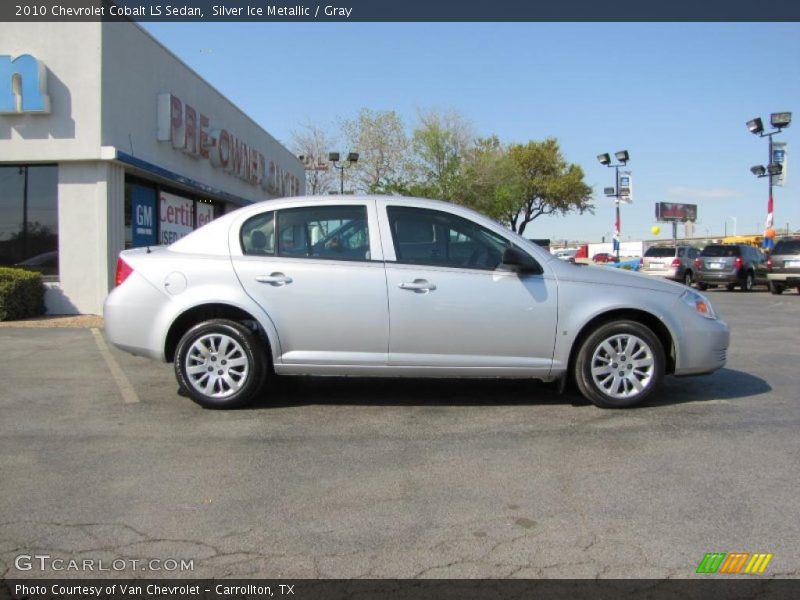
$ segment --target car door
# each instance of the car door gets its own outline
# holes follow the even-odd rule
[[[274,324],[280,342],[279,361],[282,365],[342,365],[385,366],[387,361],[388,315],[385,278],[380,245],[376,240],[377,225],[374,202],[343,200],[336,204],[303,205],[266,211],[249,217],[240,224],[238,235],[230,237],[233,266],[246,293],[262,307]],[[312,368],[300,372],[315,372]]]
[[[389,365],[416,368],[427,373],[432,369],[455,373],[465,368],[482,374],[548,374],[552,364],[557,315],[557,283],[550,274],[521,274],[500,266],[503,250],[514,245],[496,231],[462,216],[441,210],[384,201],[379,213],[386,269],[390,318]]]

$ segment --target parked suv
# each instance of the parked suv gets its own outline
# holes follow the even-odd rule
[[[767,262],[769,287],[772,294],[780,294],[788,287],[796,286],[800,294],[800,237],[793,238],[784,238],[778,241],[770,257]]]
[[[729,291],[738,285],[742,291],[751,291],[755,284],[767,285],[767,268],[766,257],[758,248],[745,244],[713,244],[705,247],[694,262],[695,272],[695,279],[700,290],[705,290],[710,286],[715,287],[720,284],[724,284]]]
[[[681,282],[688,286],[692,284],[694,277],[694,260],[699,256],[700,251],[692,246],[684,245],[671,246],[654,246],[647,249],[640,261],[640,272]]]

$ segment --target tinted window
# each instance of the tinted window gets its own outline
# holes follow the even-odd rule
[[[715,245],[706,246],[701,253],[701,256],[708,257],[736,257],[740,256],[740,248],[737,246]]]
[[[426,209],[399,207],[386,207],[392,232],[397,261],[403,263],[495,270],[501,262],[504,250],[513,245],[500,236],[466,219],[446,213]]]
[[[645,257],[657,257],[659,258],[674,257],[676,253],[676,249],[673,247],[652,247],[647,249],[645,253]]]
[[[773,255],[796,255],[800,254],[800,240],[780,240],[776,245],[773,252]]]
[[[275,246],[274,217],[274,212],[268,212],[248,219],[244,224],[241,231],[240,237],[243,253],[246,255],[273,255]]]
[[[49,280],[58,278],[58,215],[57,206],[58,168],[54,166],[0,166],[0,266],[14,266],[40,272]]]
[[[367,221],[367,211],[365,206],[319,206],[278,211],[278,254],[282,256],[319,258],[341,260],[369,260],[369,235]]]

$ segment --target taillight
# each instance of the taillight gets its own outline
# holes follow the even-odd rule
[[[699,270],[701,267],[701,260],[698,258],[697,257],[694,261],[694,265],[695,269]]]
[[[736,257],[735,262],[735,267],[737,270],[742,268],[743,266],[743,261],[741,257]]]
[[[767,259],[767,269],[771,271],[773,268],[773,263],[772,258],[770,255]]]
[[[127,279],[129,275],[133,273],[133,269],[119,256],[116,265],[115,286],[119,286]]]
[[[681,261],[679,258],[675,258],[672,262],[671,265],[673,267],[680,267],[681,263]]]

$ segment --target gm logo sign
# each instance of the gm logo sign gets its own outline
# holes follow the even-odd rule
[[[712,574],[716,573],[723,574],[762,574],[765,570],[773,557],[773,553],[706,553],[696,571],[697,573]]]
[[[46,69],[43,63],[29,54],[24,54],[13,58],[8,55],[0,55],[0,114],[19,114],[23,113],[42,114],[50,114],[50,98],[47,93],[46,78]]]

